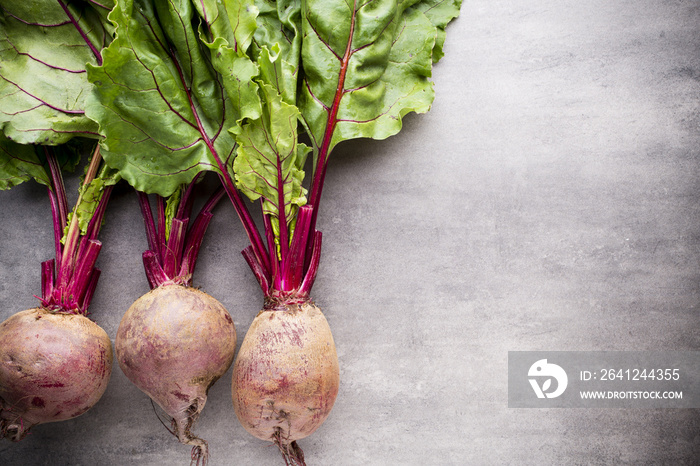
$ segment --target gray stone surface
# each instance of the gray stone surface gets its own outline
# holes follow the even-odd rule
[[[507,408],[507,350],[699,350],[700,256],[700,3],[694,0],[465,1],[460,19],[450,26],[445,59],[434,70],[437,98],[429,115],[407,117],[403,133],[385,141],[358,141],[338,146],[329,170],[319,226],[324,233],[324,257],[313,295],[333,328],[341,365],[341,390],[330,418],[314,435],[300,442],[310,465],[696,464],[700,455],[700,417],[697,410],[516,410]],[[188,464],[189,452],[160,425],[146,396],[132,386],[116,366],[104,398],[90,412],[74,420],[39,426],[21,443],[0,442],[0,465],[137,465]],[[0,320],[37,303],[41,261],[53,256],[48,203],[42,188],[31,184],[0,194]],[[102,236],[105,246],[99,262],[103,272],[91,315],[113,338],[123,312],[147,287],[139,257],[146,244],[135,195],[124,187],[115,193]],[[202,251],[195,282],[223,302],[235,319],[240,341],[261,304],[260,291],[239,253],[247,242],[229,204],[219,208]],[[230,372],[214,386],[196,431],[210,442],[213,465],[282,465],[276,449],[248,435],[235,418],[230,400]]]

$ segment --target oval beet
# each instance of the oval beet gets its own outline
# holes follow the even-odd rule
[[[292,460],[302,452],[294,442],[313,433],[324,421],[330,413],[339,389],[339,368],[336,350],[330,328],[320,309],[310,302],[300,304],[288,304],[280,308],[261,311],[253,321],[245,337],[234,365],[232,385],[232,398],[237,417],[248,432],[261,439],[271,441],[278,445],[285,458]]]
[[[111,343],[107,334],[101,327],[82,315],[51,312],[42,308],[35,308],[14,314],[0,325],[0,428],[3,436],[14,441],[20,441],[33,425],[71,419],[84,413],[97,403],[103,394],[110,378],[113,358]]]
[[[234,324],[227,310],[216,299],[197,289],[179,285],[165,285],[156,288],[136,300],[123,317],[116,336],[115,345],[118,363],[125,375],[163,409],[172,419],[173,431],[181,443],[193,445],[193,457],[206,462],[208,455],[207,442],[193,435],[191,431],[206,402],[208,390],[229,368],[233,360],[236,343],[236,333]]]

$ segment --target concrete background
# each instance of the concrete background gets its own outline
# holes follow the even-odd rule
[[[358,141],[339,146],[330,165],[319,224],[325,239],[321,270],[313,294],[333,328],[341,365],[341,389],[332,415],[314,435],[300,442],[310,465],[696,464],[700,455],[700,418],[698,410],[588,409],[507,409],[507,351],[512,350],[700,350],[700,192],[700,2],[687,0],[476,0],[464,2],[462,17],[450,26],[444,61],[434,69],[437,97],[430,114],[406,117],[404,132],[386,141]],[[189,448],[181,445],[158,423],[147,397],[130,384],[115,365],[110,387],[95,408],[75,420],[39,426],[21,443],[0,442],[0,463],[10,465],[137,465],[188,464]],[[37,303],[32,295],[40,292],[40,262],[53,256],[48,203],[42,188],[29,184],[0,194],[0,320]],[[102,279],[92,306],[92,316],[113,338],[123,312],[147,287],[139,257],[146,244],[135,195],[123,187],[115,193],[103,232]],[[239,252],[247,243],[229,204],[220,206],[201,254],[195,282],[223,302],[234,318],[241,340],[261,304],[261,295]],[[210,442],[212,465],[281,465],[276,449],[246,434],[235,418],[230,400],[230,372],[214,386],[195,432]]]

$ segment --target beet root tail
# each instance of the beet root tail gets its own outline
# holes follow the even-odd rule
[[[196,401],[190,408],[172,419],[172,424],[173,432],[181,443],[187,445],[192,445],[191,460],[191,465],[202,466],[206,466],[209,458],[208,443],[203,439],[192,434],[191,430],[200,414],[201,409],[197,409]]]
[[[285,440],[281,433],[281,429],[277,429],[273,439],[274,444],[278,447],[283,458],[286,466],[306,466],[302,449],[298,445],[296,441],[289,442]]]
[[[18,442],[24,438],[29,432],[30,425],[25,425],[22,416],[12,412],[11,407],[6,406],[4,401],[0,396],[0,439],[5,438],[14,442]]]
[[[12,416],[12,412],[8,409],[5,409],[2,398],[0,398],[0,440],[5,438],[14,442],[18,442],[26,436],[30,429],[24,429],[24,424],[21,416]]]

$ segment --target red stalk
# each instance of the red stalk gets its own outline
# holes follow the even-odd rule
[[[46,154],[53,186],[53,190],[48,190],[52,208],[57,258],[42,263],[42,305],[48,308],[73,313],[87,314],[87,309],[95,289],[99,270],[94,267],[102,244],[95,239],[100,228],[112,187],[105,188],[88,226],[85,235],[81,235],[78,218],[74,213],[65,236],[65,244],[61,244],[64,223],[60,223],[62,217],[68,217],[61,213],[66,209],[65,191],[58,163],[54,153],[47,149]],[[99,146],[92,155],[83,183],[84,187],[94,180],[101,162]],[[80,195],[76,207],[82,200]]]
[[[159,258],[161,255],[160,248],[160,244],[158,241],[158,236],[156,231],[156,227],[148,197],[144,192],[137,192],[139,199],[139,203],[144,221],[149,249],[155,253]]]
[[[225,190],[221,186],[217,191],[213,193],[205,204],[201,209],[200,214],[207,213],[211,213],[213,209],[218,203],[221,199],[225,193]]]
[[[90,279],[85,290],[84,295],[80,303],[80,308],[84,314],[87,314],[87,310],[88,310],[101,273],[101,270],[97,268],[93,268]]]
[[[60,262],[63,251],[63,247],[61,240],[63,233],[63,226],[66,224],[61,222],[60,218],[57,195],[50,187],[47,190],[51,206],[53,221],[54,238],[55,256],[56,265],[57,269],[60,269]]]
[[[166,241],[164,227],[166,222],[165,199],[157,196],[158,222],[157,226],[152,214],[148,196],[144,193],[139,192],[139,201],[147,235],[149,250],[143,253],[144,266],[149,284],[152,289],[166,283],[178,283],[191,287],[191,278],[203,237],[213,215],[212,211],[226,192],[222,186],[213,193],[202,208],[188,230],[194,197],[195,178],[186,188],[177,206],[176,217],[172,219],[170,232]]]
[[[88,283],[90,278],[90,273],[96,262],[102,246],[101,242],[97,240],[89,240],[87,239],[83,242],[87,244],[84,248],[84,253],[78,257],[74,273],[70,284],[68,287],[68,295],[72,297],[76,304]]]
[[[53,291],[54,285],[54,275],[55,259],[49,260],[41,263],[42,269],[41,277],[42,287],[42,301],[48,301]]]
[[[58,287],[67,287],[75,269],[76,253],[76,249],[79,245],[80,229],[77,215],[73,214],[65,239],[58,276]],[[94,180],[102,158],[99,154],[99,146],[97,146],[89,164],[82,186],[86,186]],[[80,195],[76,205],[81,202],[82,198]]]
[[[163,269],[167,276],[172,277],[176,275],[179,270],[182,257],[182,253],[185,242],[185,238],[187,229],[188,219],[181,219],[173,218],[171,225],[170,233],[165,251],[165,259],[163,265]]]
[[[266,281],[269,285],[271,281],[272,288],[276,289],[280,289],[280,280],[279,265],[277,247],[270,217],[262,210],[263,203],[262,199],[260,203],[261,206],[263,222],[263,226],[267,241],[270,258],[271,269],[267,277]],[[265,288],[263,290],[266,296],[269,290]]]
[[[350,30],[345,52],[341,60],[341,63],[336,91],[332,105],[328,112],[328,118],[324,135],[321,146],[318,153],[310,195],[309,204],[313,206],[312,218],[309,227],[311,231],[315,231],[320,199],[321,197],[327,166],[327,160],[333,135],[337,124],[337,115],[342,98],[345,94],[345,89],[344,85],[350,59],[353,53],[352,44],[354,33],[357,9],[356,0],[353,3],[353,11],[351,19]],[[311,260],[313,247],[315,247],[313,234],[307,245],[306,258],[307,262]],[[311,266],[307,263],[307,269]]]
[[[197,182],[202,172],[196,174],[192,181],[190,182],[182,195],[175,217],[181,219],[190,217],[191,212],[194,200],[192,193]]]
[[[191,276],[194,272],[197,258],[204,236],[206,230],[213,216],[212,211],[221,199],[225,192],[222,186],[214,192],[202,208],[196,218],[187,236],[187,241],[184,250],[184,255],[179,274],[181,276]]]
[[[281,163],[278,153],[277,158],[277,175],[278,187],[277,191],[278,195],[278,220],[280,251],[280,259],[279,268],[283,271],[287,270],[286,263],[288,258],[289,248],[289,233],[287,221],[284,194],[284,181],[282,177]],[[285,273],[283,272],[280,278],[280,290],[288,290],[289,284],[285,283],[287,278]]]
[[[48,189],[48,193],[51,206],[54,231],[54,236],[56,263],[56,269],[61,269],[61,260],[63,253],[63,246],[61,242],[63,234],[63,229],[67,222],[67,200],[65,194],[65,189],[62,176],[61,171],[54,154],[47,146],[43,146],[49,169],[49,173],[51,181],[51,185]]]
[[[341,60],[341,64],[336,91],[332,105],[330,109],[322,144],[319,150],[314,175],[310,198],[310,204],[314,207],[314,211],[311,224],[311,229],[315,228],[316,219],[318,212],[318,205],[321,195],[325,174],[327,158],[334,131],[337,124],[337,115],[341,100],[345,93],[344,84],[347,72],[349,61],[353,53],[352,42],[354,34],[356,14],[356,0],[354,1],[349,36],[344,55]]]
[[[47,146],[43,146],[49,167],[49,172],[54,191],[57,197],[58,216],[58,220],[61,225],[66,225],[68,212],[67,200],[65,194],[65,188],[61,171],[55,156],[49,154],[50,150]]]
[[[90,220],[86,232],[85,237],[89,239],[96,239],[100,230],[106,209],[108,199],[109,199],[114,186],[108,186],[103,189],[103,193],[93,216]]]
[[[306,246],[308,238],[310,224],[313,207],[306,204],[298,209],[296,225],[293,236],[283,274],[286,278],[285,283],[288,286],[282,291],[290,291],[296,289],[300,286],[304,270]]]
[[[205,232],[213,216],[212,212],[200,212],[188,234],[187,242],[184,248],[183,258],[178,275],[182,277],[191,276],[194,272],[196,262],[203,238]]]
[[[223,182],[224,187],[229,198],[232,202],[237,213],[242,222],[254,252],[256,259],[267,275],[270,275],[272,257],[265,248],[262,242],[262,239],[252,218],[236,189],[228,172],[224,171],[225,175],[219,175]],[[226,170],[226,168],[221,162],[217,155],[215,158],[221,170]]]
[[[166,225],[165,204],[165,200],[160,196],[156,196],[157,222],[157,227],[156,231],[158,244],[162,246],[159,249],[159,260],[161,264],[164,264],[167,253],[166,246]]]
[[[152,290],[153,289],[170,280],[162,269],[157,256],[154,252],[149,250],[144,252],[142,256],[144,267],[149,284]]]
[[[261,287],[262,290],[266,297],[270,292],[270,286],[266,275],[264,271],[257,260],[252,248],[252,246],[248,246],[241,252],[244,258],[248,264]]]
[[[312,253],[309,266],[303,281],[299,289],[300,293],[308,295],[315,281],[320,260],[322,241],[322,233],[319,231],[314,231],[312,237]]]

